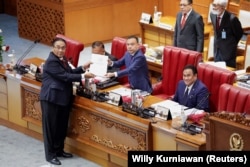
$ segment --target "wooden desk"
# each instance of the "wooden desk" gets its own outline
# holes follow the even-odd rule
[[[169,25],[173,27],[173,29],[167,29],[160,27],[157,25],[153,23],[151,24],[139,23],[141,28],[141,34],[142,42],[143,44],[147,44],[152,47],[160,46],[173,45],[174,35],[174,29],[176,18],[171,16],[165,16],[161,18],[161,23],[163,23]],[[207,53],[208,49],[209,39],[209,35],[212,29],[211,25],[205,25],[204,30],[204,53],[203,57],[206,58]]]
[[[70,116],[68,136],[66,140],[65,147],[66,150],[93,161],[103,166],[127,166],[127,151],[132,150],[199,150],[205,143],[201,136],[190,136],[189,134],[181,133],[171,127],[171,121],[165,121],[156,119],[157,123],[152,124],[150,119],[144,119],[126,112],[123,112],[121,106],[115,106],[102,102],[98,102],[79,96],[75,96],[75,98],[72,111]],[[42,141],[41,112],[39,97],[41,83],[29,78],[22,76],[5,74],[7,75],[6,79],[0,79],[7,88],[8,104],[8,109],[4,111],[0,111],[0,124],[4,121],[18,126],[17,130],[21,127],[31,134],[30,136],[38,136]],[[145,100],[144,107],[146,107],[163,100],[153,96],[148,96]],[[24,61],[40,64],[41,59],[32,58]],[[119,85],[105,90],[106,91],[120,87]],[[193,143],[198,143],[194,147]]]
[[[246,116],[246,118],[241,118],[241,116],[237,116],[237,113],[229,113],[225,112],[224,114],[221,114],[218,112],[206,118],[206,125],[205,129],[207,141],[207,150],[218,151],[218,150],[243,151],[248,151],[250,150],[250,146],[249,142],[250,138],[249,136],[250,130],[249,116]]]

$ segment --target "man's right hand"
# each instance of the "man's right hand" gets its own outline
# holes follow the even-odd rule
[[[96,76],[94,74],[89,72],[85,72],[84,75],[85,78],[94,78]]]
[[[114,77],[115,77],[115,73],[108,73],[104,75],[109,78]]]

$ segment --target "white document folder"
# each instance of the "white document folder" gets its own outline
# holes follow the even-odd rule
[[[89,72],[90,72],[96,75],[97,76],[104,76],[107,72],[108,60],[108,56],[97,54],[92,54],[91,56],[91,60],[92,64],[90,65]]]

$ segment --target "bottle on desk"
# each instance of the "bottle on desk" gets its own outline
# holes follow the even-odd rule
[[[158,26],[159,20],[157,8],[157,6],[154,6],[154,11],[153,20],[154,24],[157,24]]]
[[[180,115],[181,119],[182,126],[185,126],[187,118],[187,115],[185,115],[184,110],[184,106],[181,106],[181,117]]]

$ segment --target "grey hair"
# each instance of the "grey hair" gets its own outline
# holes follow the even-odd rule
[[[214,3],[219,5],[225,8],[227,8],[228,2],[228,0],[214,0]]]

